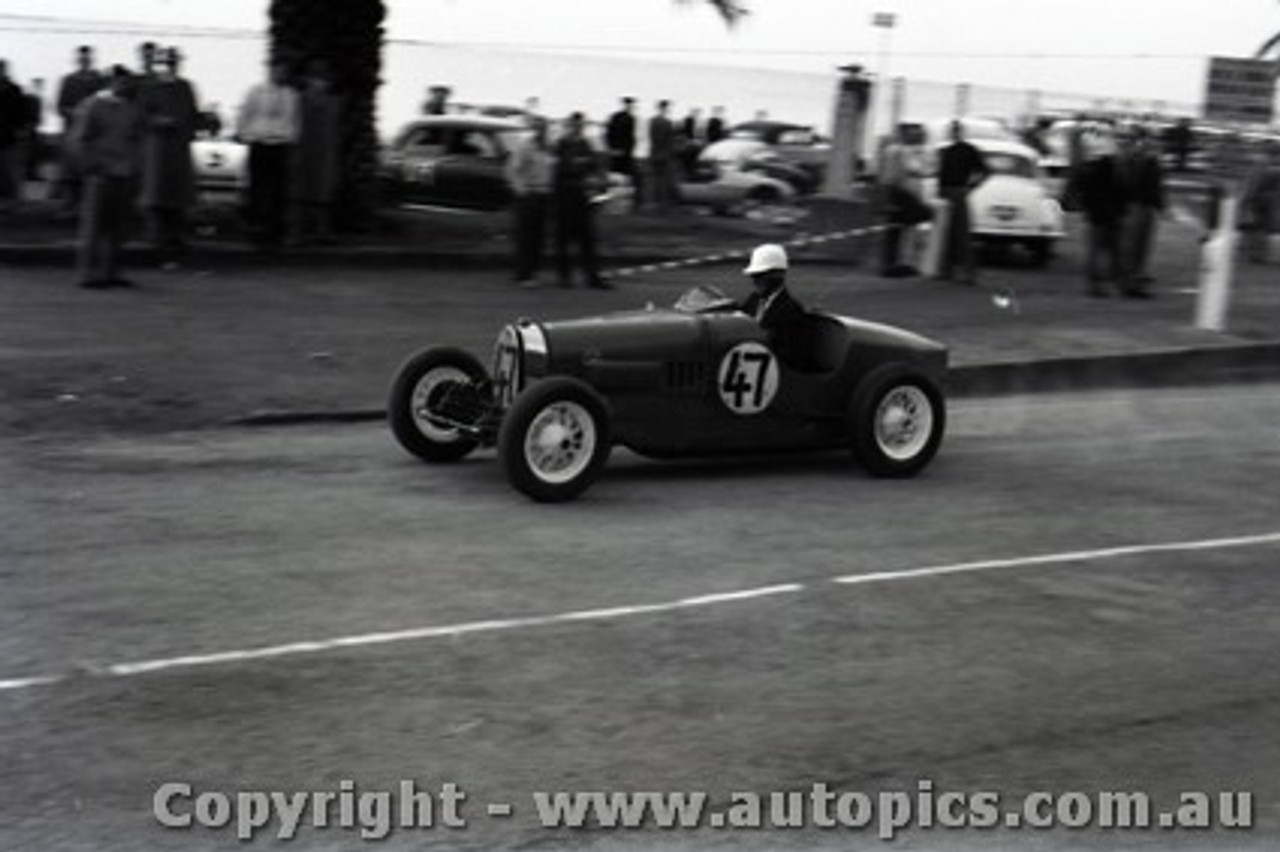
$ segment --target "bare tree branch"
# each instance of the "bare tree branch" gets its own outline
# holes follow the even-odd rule
[[[693,2],[706,2],[715,9],[729,26],[733,26],[737,21],[749,14],[749,10],[744,0],[676,0],[684,5]]]

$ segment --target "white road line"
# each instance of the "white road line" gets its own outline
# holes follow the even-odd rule
[[[482,621],[331,638],[247,649],[107,665],[101,671],[105,674],[121,677],[132,676],[169,669],[188,668],[316,653],[341,649],[443,638],[453,638],[468,634],[535,628],[569,622],[616,619],[733,602],[802,591],[802,584],[784,584],[772,586],[685,598],[667,602],[568,612],[549,615]]]
[[[0,680],[0,691],[21,690],[41,686],[51,685],[59,682],[65,678],[58,676],[37,676],[33,677]]]
[[[114,677],[128,677],[163,671],[321,653],[334,650],[457,637],[468,634],[504,632],[586,621],[602,621],[732,603],[801,592],[813,584],[789,583],[689,597],[665,602],[574,611],[547,615],[488,620],[375,633],[360,634],[229,651],[109,664],[93,670],[96,674]],[[859,585],[917,579],[961,573],[1101,560],[1156,553],[1188,552],[1280,544],[1280,532],[1247,536],[1126,546],[980,561],[829,578],[826,582],[847,585]],[[0,679],[0,691],[14,691],[54,685],[75,677],[69,674]]]
[[[883,582],[916,579],[951,574],[1064,563],[1095,561],[1155,553],[1186,552],[1262,545],[1280,543],[1280,532],[1262,535],[1156,544],[1136,545],[1004,559],[979,561],[926,567],[898,571],[851,575],[833,578],[832,582],[848,585],[862,585]]]

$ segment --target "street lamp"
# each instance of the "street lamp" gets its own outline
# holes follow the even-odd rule
[[[871,148],[869,154],[874,153],[878,137],[878,125],[881,101],[888,96],[888,64],[892,31],[896,25],[897,17],[895,13],[887,12],[875,12],[871,20],[871,25],[881,31],[877,59],[877,77],[872,97],[870,119],[870,131],[867,135],[868,144]]]

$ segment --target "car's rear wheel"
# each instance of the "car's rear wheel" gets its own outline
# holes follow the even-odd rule
[[[538,502],[562,502],[575,498],[588,488],[598,476],[611,450],[611,429],[605,401],[589,386],[574,378],[552,377],[535,383],[519,396],[506,414],[498,439],[499,459],[512,486]]]
[[[850,415],[854,454],[859,461],[874,477],[901,478],[914,476],[930,462],[940,446],[945,429],[946,412],[943,394],[935,382],[924,374],[909,367],[896,365],[881,368],[864,379],[854,394]]]
[[[429,462],[451,462],[463,458],[478,446],[479,441],[445,420],[444,410],[450,396],[468,393],[488,379],[487,372],[483,365],[471,354],[457,348],[442,347],[425,350],[414,355],[399,370],[389,392],[388,415],[391,429],[400,444],[411,453]]]

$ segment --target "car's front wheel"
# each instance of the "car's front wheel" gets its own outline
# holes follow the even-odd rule
[[[399,370],[389,393],[388,416],[391,429],[400,444],[411,453],[429,462],[451,462],[463,458],[478,446],[479,441],[458,427],[455,422],[461,399],[473,400],[477,386],[484,384],[488,377],[484,366],[471,354],[459,349],[440,347],[422,351],[411,357]]]
[[[590,486],[604,466],[611,449],[611,429],[606,405],[598,393],[581,381],[566,377],[552,377],[535,383],[519,396],[506,414],[498,439],[499,459],[512,486],[534,500],[541,502],[562,502],[575,498]]]
[[[925,375],[908,367],[895,365],[881,368],[864,379],[855,392],[850,414],[854,453],[859,462],[875,477],[902,478],[914,476],[930,462],[939,448],[944,434],[946,415],[944,396],[936,383]]]

